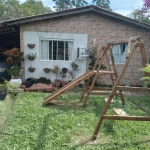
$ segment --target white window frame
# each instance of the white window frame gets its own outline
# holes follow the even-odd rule
[[[72,39],[65,39],[51,38],[40,38],[40,49],[39,47],[40,51],[40,61],[59,61],[68,62],[72,62],[73,60],[74,46],[74,40]],[[72,42],[72,48],[70,53],[72,53],[70,55],[71,59],[69,60],[61,60],[55,59],[57,60],[51,59],[42,59],[41,53],[42,55],[42,41],[57,41],[57,48],[58,48],[58,41],[68,42]],[[64,59],[65,57],[65,47],[64,49]],[[58,49],[57,49],[57,53],[58,53]],[[53,56],[53,52],[52,50],[52,54]]]

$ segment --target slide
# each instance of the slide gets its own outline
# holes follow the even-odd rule
[[[77,85],[81,82],[84,81],[84,80],[89,78],[95,74],[97,72],[92,71],[88,71],[90,72],[87,72],[83,74],[77,78],[73,80],[67,84],[63,87],[59,89],[44,99],[44,102],[41,104],[44,106],[49,103],[53,100],[54,100],[59,96],[64,93],[68,91]]]

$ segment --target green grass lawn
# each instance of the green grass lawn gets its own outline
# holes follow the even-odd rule
[[[0,150],[150,150],[150,122],[121,121],[112,121],[104,120],[101,128],[96,143],[89,140],[91,137],[97,124],[100,115],[102,111],[105,104],[102,97],[98,96],[90,96],[87,107],[82,109],[81,103],[78,103],[81,95],[79,93],[73,94],[65,94],[60,96],[58,100],[62,100],[65,102],[63,106],[51,105],[46,106],[42,107],[43,98],[49,94],[43,93],[20,93],[15,98],[11,97],[12,100],[7,100],[8,104],[6,105],[0,103],[0,107],[2,111],[0,113],[0,119],[2,120],[4,116],[9,119],[5,127],[1,128],[0,135]],[[128,114],[137,115],[142,115],[146,116],[147,114],[139,109],[134,105],[130,102],[126,102],[126,110]],[[137,103],[142,105],[140,106],[149,111],[150,107],[150,103],[147,96],[142,97],[142,102],[137,100],[137,97],[133,99]],[[112,114],[111,108],[107,114]],[[3,109],[11,110],[12,107],[14,111],[7,111]],[[111,107],[114,107],[113,103]]]

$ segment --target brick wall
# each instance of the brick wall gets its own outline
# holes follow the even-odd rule
[[[88,48],[92,47],[93,45],[93,39],[96,39],[96,45],[98,45],[99,50],[101,46],[106,44],[111,41],[121,40],[125,40],[133,36],[139,36],[144,40],[147,58],[148,59],[150,52],[149,48],[150,46],[150,38],[144,30],[140,29],[127,25],[124,24],[124,22],[118,22],[91,13],[87,13],[85,14],[75,15],[63,17],[62,18],[52,19],[44,21],[32,23],[25,24],[20,27],[20,36],[21,50],[23,50],[23,31],[31,31],[46,32],[50,32],[71,33],[84,33],[88,34]],[[128,71],[122,81],[122,84],[126,84],[128,82],[133,85],[142,85],[142,82],[138,80],[143,76],[143,73],[139,70],[142,66],[141,57],[139,54],[139,50],[138,50],[131,62]],[[106,77],[100,78],[103,80],[100,80],[101,84],[106,84],[108,81]],[[118,67],[118,70],[121,70],[121,67]]]

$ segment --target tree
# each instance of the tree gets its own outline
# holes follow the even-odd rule
[[[141,12],[142,11],[137,9],[135,10],[130,14],[127,16],[133,19],[147,23],[150,23],[150,20]]]
[[[89,3],[85,0],[72,0],[71,3],[73,6],[78,7],[84,6],[88,4]]]
[[[25,2],[21,4],[22,16],[28,16],[40,14],[51,12],[51,11],[50,7],[45,6],[47,7],[45,7],[42,2],[43,1],[38,0],[40,1],[36,0],[38,1],[34,0],[26,0]]]
[[[149,20],[150,13],[149,15],[150,11],[150,0],[143,0],[144,2],[143,6],[141,10],[141,11]],[[150,35],[150,32],[147,34]]]
[[[4,0],[0,0],[0,16],[2,16],[5,10],[4,4]]]
[[[150,0],[143,0],[144,3],[142,8],[141,11],[143,14],[149,13],[150,9]]]
[[[75,7],[79,7],[83,6],[88,5],[88,4],[87,0],[52,0],[55,2],[55,6],[54,7],[57,11],[59,10],[63,10]],[[109,7],[110,1],[108,0],[92,0],[92,3],[97,6],[110,10],[111,10],[110,5]]]
[[[56,6],[52,7],[54,8],[58,11],[59,10],[63,10],[75,7],[79,7],[84,6],[88,4],[86,0],[52,0],[54,1]]]
[[[3,8],[1,13],[0,20],[6,20],[20,17],[20,2],[17,0],[2,0],[1,7]]]
[[[52,7],[56,9],[54,10],[60,11],[58,10],[63,10],[68,9],[73,7],[70,1],[71,0],[51,0],[54,1],[56,6]]]
[[[110,5],[110,1],[108,0],[94,0],[91,2],[96,4],[95,5],[106,9],[111,10],[110,6],[108,5]]]
[[[50,7],[45,7],[42,2],[42,1],[38,0],[40,1],[32,0],[28,0],[21,4],[20,4],[19,0],[0,0],[0,21],[5,20],[17,18],[28,16],[40,14],[51,12],[51,11]]]

